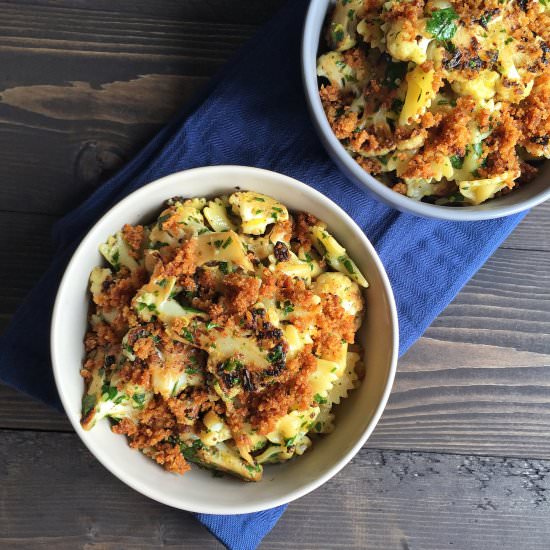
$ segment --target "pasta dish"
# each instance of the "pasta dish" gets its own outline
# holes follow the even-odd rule
[[[354,340],[364,312],[362,289],[368,286],[366,279],[323,222],[305,212],[292,213],[274,198],[247,190],[215,198],[170,199],[154,223],[147,225],[126,225],[98,248],[109,265],[95,267],[90,276],[90,306],[82,375],[85,380],[81,424],[87,430],[107,416],[115,433],[127,435],[130,446],[143,452],[167,470],[181,474],[190,469],[189,462],[250,481],[260,481],[264,464],[284,461],[304,453],[318,435],[333,430],[333,408],[360,382],[362,352]]]
[[[537,164],[550,157],[550,1],[546,0],[338,0],[327,22],[325,36],[317,66],[322,104],[333,132],[361,167],[397,192],[417,200],[450,206],[477,205],[531,181],[537,172]]]

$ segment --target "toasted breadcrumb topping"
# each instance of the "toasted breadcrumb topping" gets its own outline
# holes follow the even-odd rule
[[[102,252],[113,268],[97,268],[92,272],[89,326],[84,342],[86,355],[81,371],[86,387],[81,424],[88,429],[100,413],[113,419],[112,431],[127,436],[131,448],[138,449],[169,471],[182,474],[190,468],[188,461],[234,473],[249,480],[258,480],[262,469],[255,459],[274,447],[283,460],[291,457],[298,445],[298,435],[289,438],[279,424],[299,413],[301,446],[308,444],[306,434],[320,411],[319,405],[327,402],[330,384],[320,385],[319,378],[336,379],[344,370],[348,344],[353,345],[363,307],[358,284],[346,275],[330,272],[326,247],[314,239],[316,229],[327,239],[326,225],[308,212],[287,215],[277,203],[269,208],[274,220],[262,234],[248,240],[227,229],[221,232],[202,224],[205,201],[172,199],[156,222],[149,226],[126,224]],[[357,268],[338,244],[334,243],[346,274]],[[255,213],[269,197],[253,196]],[[235,223],[235,216],[226,209],[215,212]],[[332,370],[321,376],[318,371],[323,360]],[[315,279],[320,273],[333,276],[318,285]],[[350,56],[350,61],[359,65],[362,58]]]
[[[526,183],[536,175],[538,163],[550,157],[550,9],[546,2],[535,0],[454,0],[444,3],[427,0],[355,2],[351,10],[346,0],[338,0],[327,22],[324,51],[318,60],[319,92],[322,104],[333,132],[360,166],[399,193],[415,199],[443,205],[463,205],[478,204]]]

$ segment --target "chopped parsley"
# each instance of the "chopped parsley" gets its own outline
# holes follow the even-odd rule
[[[145,397],[146,397],[144,393],[137,393],[132,396],[133,401],[136,403],[137,407],[141,409],[144,406],[145,402]]]
[[[260,202],[265,202],[265,199],[260,197],[254,197],[254,200]]]
[[[408,64],[404,62],[393,62],[388,55],[385,76],[382,82],[384,85],[391,89],[398,88],[401,83],[404,79],[407,72]]]
[[[169,246],[168,243],[163,242],[159,241],[152,242],[149,246],[150,249],[158,250],[166,246]]]
[[[95,395],[92,395],[88,394],[83,397],[82,402],[82,416],[86,416],[92,411],[96,404],[96,399]]]
[[[228,262],[219,262],[218,266],[220,271],[224,274],[228,274],[229,273]]]
[[[110,384],[108,383],[104,383],[101,390],[102,394],[103,395],[107,394],[107,399],[109,400],[113,400],[116,396],[118,392],[117,388],[114,386],[110,386]]]
[[[183,337],[191,343],[194,343],[194,337],[192,333],[186,328],[184,328],[181,333]]]
[[[332,38],[335,43],[338,43],[343,41],[345,35],[344,30],[342,25],[338,24],[334,25],[333,24],[332,33]]]
[[[228,237],[225,241],[222,246],[223,249],[226,249],[232,242],[232,238],[230,237]]]
[[[355,270],[353,264],[350,259],[346,256],[340,256],[338,259],[344,266],[346,269],[350,274],[354,274]]]
[[[321,404],[326,404],[328,399],[323,397],[318,393],[314,395],[314,399],[316,403]]]
[[[450,161],[453,168],[457,169],[461,169],[463,166],[464,161],[464,157],[461,157],[457,155],[454,155],[450,157]]]
[[[240,369],[244,366],[242,362],[238,360],[233,358],[228,358],[222,365],[222,369],[227,372],[232,372],[238,369]]]
[[[117,271],[120,269],[120,254],[118,250],[113,253],[111,258],[114,270]]]
[[[155,304],[148,304],[144,302],[138,302],[136,307],[138,311],[143,311],[144,309],[148,309],[146,310],[153,312],[157,309],[156,308]]]
[[[162,288],[164,288],[167,284],[167,279],[162,279],[156,283],[156,284]]]
[[[180,451],[185,458],[192,461],[197,459],[196,455],[197,451],[202,449],[204,446],[200,439],[197,439],[189,446],[184,443],[180,443]]]
[[[276,304],[278,308],[282,310],[285,315],[287,315],[292,312],[294,311],[294,305],[288,300],[287,300],[283,303],[279,301]]]
[[[285,359],[285,353],[281,344],[278,344],[268,353],[267,358],[270,363],[279,363],[284,361]]]
[[[290,438],[285,438],[284,443],[287,448],[293,446],[297,437],[298,436],[294,436]]]
[[[160,216],[158,219],[158,223],[161,224],[168,220],[172,216],[169,214],[165,214],[167,215]]]
[[[204,313],[204,312],[198,309],[186,306],[182,306],[182,310],[183,309],[188,312],[193,313],[201,314]]]
[[[459,18],[453,7],[451,7],[433,11],[426,25],[426,30],[430,33],[437,39],[441,41],[451,40],[454,36],[458,28],[456,22]]]
[[[221,326],[216,323],[211,321],[209,321],[206,326],[207,331],[213,330],[212,329]]]

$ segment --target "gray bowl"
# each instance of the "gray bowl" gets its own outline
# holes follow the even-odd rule
[[[440,206],[421,202],[395,192],[362,169],[348,153],[333,133],[324,112],[319,95],[316,72],[316,62],[322,29],[328,9],[333,2],[329,0],[314,0],[310,3],[305,22],[302,45],[302,72],[307,101],[313,121],[323,145],[344,174],[359,186],[372,192],[383,202],[401,211],[426,217],[458,221],[473,221],[503,217],[529,209],[550,198],[550,162],[545,162],[535,180],[508,194],[477,206],[457,207]]]

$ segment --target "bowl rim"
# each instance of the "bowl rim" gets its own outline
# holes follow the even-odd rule
[[[478,221],[499,218],[519,213],[534,207],[550,198],[550,185],[539,193],[515,203],[502,206],[496,206],[489,209],[479,209],[478,206],[452,207],[425,203],[397,193],[364,170],[349,154],[335,135],[326,117],[319,95],[316,76],[312,78],[310,67],[311,55],[316,60],[319,41],[316,37],[317,28],[312,19],[322,3],[318,0],[309,4],[304,22],[301,46],[301,73],[309,113],[320,140],[344,174],[355,183],[373,193],[385,203],[401,211],[424,217],[454,221]],[[311,48],[313,42],[317,45],[313,53]],[[331,0],[325,0],[328,9]]]
[[[371,435],[385,408],[392,388],[396,372],[399,347],[399,331],[396,305],[390,282],[381,260],[367,237],[351,217],[333,201],[315,189],[295,179],[280,173],[253,167],[234,165],[217,165],[179,171],[153,181],[134,191],[111,207],[88,231],[74,252],[65,270],[57,292],[52,314],[50,333],[50,353],[55,383],[65,412],[80,439],[96,459],[118,479],[138,492],[158,502],[180,509],[197,513],[232,515],[262,511],[291,502],[311,492],[329,480],[350,462]],[[178,181],[184,174],[187,179],[208,172],[217,172],[232,173],[236,176],[245,172],[266,179],[284,180],[292,186],[312,195],[327,208],[335,211],[336,216],[345,220],[356,238],[361,239],[376,266],[389,308],[392,348],[388,374],[381,398],[367,427],[347,453],[322,475],[282,497],[274,498],[267,505],[259,507],[245,503],[228,509],[213,504],[208,506],[191,506],[167,495],[157,492],[145,483],[138,483],[126,477],[123,467],[98,454],[92,444],[88,441],[76,415],[71,414],[71,401],[65,390],[62,364],[63,360],[58,349],[58,342],[61,337],[57,328],[63,311],[61,307],[62,297],[66,293],[74,266],[78,264],[83,253],[90,245],[96,229],[117,215],[118,211],[132,204],[139,205],[143,195],[151,194],[151,190],[165,188]]]

